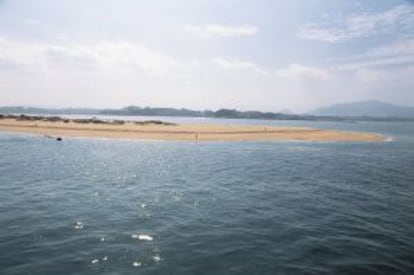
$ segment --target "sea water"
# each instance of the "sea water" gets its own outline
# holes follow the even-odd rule
[[[187,142],[65,138],[61,142],[34,135],[0,133],[0,274],[414,274],[414,123],[391,123],[371,122],[351,123],[236,121],[225,121],[229,123],[258,123],[378,132],[391,137],[392,141],[375,143],[351,142]]]

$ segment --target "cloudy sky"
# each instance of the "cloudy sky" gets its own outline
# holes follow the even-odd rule
[[[321,0],[141,0],[0,0],[0,105],[52,106],[57,107],[120,107],[129,105],[178,107],[201,109],[235,108],[246,110],[278,111],[287,109],[300,113],[330,103],[375,99],[414,106],[414,2],[398,0],[363,0],[359,1]]]

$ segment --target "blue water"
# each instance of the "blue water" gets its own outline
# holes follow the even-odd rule
[[[282,124],[377,132],[392,136],[393,142],[376,143],[302,142],[175,142],[71,138],[59,142],[39,136],[0,133],[0,274],[414,274],[414,123],[364,123],[272,122],[260,121],[267,124]]]

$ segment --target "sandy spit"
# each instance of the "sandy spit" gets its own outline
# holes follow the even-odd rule
[[[355,141],[376,142],[385,141],[386,137],[382,135],[373,133],[348,132],[331,130],[325,130],[301,127],[288,127],[245,125],[199,124],[165,125],[152,124],[138,125],[132,122],[126,122],[121,125],[95,124],[82,124],[71,121],[65,123],[62,121],[53,122],[47,121],[21,121],[7,118],[5,119],[0,119],[0,131],[36,134],[57,137],[86,137],[109,138],[146,139],[188,141],[250,141],[273,140],[292,140],[315,141]]]

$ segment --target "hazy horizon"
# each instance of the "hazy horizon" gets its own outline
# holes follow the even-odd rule
[[[409,106],[414,104],[414,28],[414,6],[412,1],[389,0],[385,1],[325,1],[321,0],[303,1],[218,1],[124,1],[120,3],[112,0],[102,1],[0,0],[0,106],[25,106],[65,108],[121,108],[129,105],[214,110],[226,108],[277,112],[287,110],[296,113],[302,113],[328,105],[358,101],[376,100]]]
[[[184,107],[160,106],[138,105],[130,104],[132,105],[120,106],[113,106],[109,107],[101,106],[69,106],[35,105],[12,105],[4,106],[0,105],[0,108],[5,107],[18,107],[29,108],[52,109],[94,109],[98,110],[105,109],[122,109],[130,106],[134,106],[144,108],[164,108],[185,109],[197,111],[218,111],[219,109],[195,109]],[[257,110],[251,109],[240,109],[229,107],[224,107],[220,109],[238,109],[236,110],[246,112],[249,111],[256,111],[278,113],[289,113],[303,115],[311,114],[322,109],[326,108],[330,108],[349,104],[351,105],[363,103],[376,102],[379,104],[389,104],[395,106],[409,108],[414,108],[414,106],[406,104],[396,104],[389,102],[380,101],[374,100],[368,100],[364,101],[359,101],[334,103],[330,105],[326,105],[317,107],[311,110],[303,112],[294,112],[288,109],[268,111]]]

